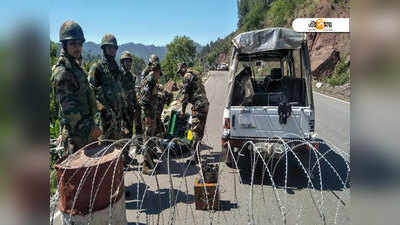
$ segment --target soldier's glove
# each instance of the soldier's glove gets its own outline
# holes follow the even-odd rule
[[[144,124],[147,126],[151,126],[152,122],[152,119],[149,117],[145,117],[144,120]]]
[[[96,127],[93,127],[91,131],[90,136],[91,137],[94,139],[96,139],[102,135],[103,133],[103,132],[99,127],[95,126]]]
[[[129,133],[129,130],[126,128],[122,128],[123,133],[126,135],[130,134]]]
[[[100,113],[104,108],[104,106],[98,101],[96,101],[97,107],[97,109]]]

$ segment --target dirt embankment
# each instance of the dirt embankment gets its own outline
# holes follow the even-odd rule
[[[331,75],[340,59],[340,57],[349,56],[350,48],[350,33],[307,33],[308,44],[310,51],[311,63],[311,67],[312,73],[315,78],[319,80]],[[349,8],[344,4],[341,5],[337,4],[333,4],[333,0],[322,0],[317,8],[315,13],[314,18],[345,18],[349,17]]]

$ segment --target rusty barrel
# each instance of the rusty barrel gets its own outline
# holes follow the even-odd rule
[[[85,215],[89,213],[90,205],[90,201],[93,203],[92,212],[103,209],[110,205],[110,199],[112,204],[118,201],[121,197],[124,191],[123,174],[123,168],[121,156],[121,148],[113,146],[93,144],[91,146],[81,149],[67,157],[55,166],[57,172],[59,197],[58,207],[61,212],[76,215]],[[76,197],[76,201],[73,207],[73,202]]]

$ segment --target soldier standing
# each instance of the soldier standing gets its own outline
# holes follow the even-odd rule
[[[121,83],[123,90],[126,96],[126,100],[127,104],[124,110],[124,114],[123,116],[125,121],[128,121],[126,126],[129,132],[128,136],[131,137],[133,136],[133,124],[135,124],[135,134],[142,134],[141,120],[140,115],[140,107],[137,101],[135,84],[136,80],[136,76],[131,73],[132,61],[132,54],[128,51],[123,51],[120,57],[120,64],[122,68],[122,72]]]
[[[65,151],[69,154],[73,153],[91,142],[95,141],[103,132],[95,125],[94,116],[97,111],[95,98],[93,93],[90,89],[87,79],[87,75],[78,63],[81,56],[83,42],[85,41],[84,35],[80,26],[76,22],[68,20],[62,24],[59,35],[62,46],[61,52],[57,62],[52,69],[52,81],[55,100],[59,107],[59,114],[61,129],[61,140]]]
[[[130,150],[136,151],[139,143],[138,139],[143,133],[142,128],[141,113],[141,109],[138,103],[137,99],[135,81],[136,83],[136,76],[131,73],[132,61],[133,55],[128,51],[123,51],[120,57],[120,64],[122,68],[122,72],[121,83],[124,93],[125,93],[126,103],[125,107],[123,111],[123,117],[126,122],[126,127],[129,132],[127,135],[130,138],[132,138],[132,142],[130,146]],[[128,151],[124,151],[124,161],[125,165],[132,164],[130,163],[137,162],[129,156]],[[135,128],[135,133],[133,133],[133,128]]]
[[[123,129],[123,110],[126,103],[120,81],[122,74],[115,60],[115,57],[118,47],[116,39],[112,34],[107,34],[103,36],[101,43],[101,47],[103,51],[103,56],[100,62],[93,65],[89,72],[89,83],[91,88],[93,89],[96,96],[98,108],[100,112],[100,123],[104,133],[103,139],[119,139],[125,136],[122,131]],[[125,134],[129,133],[125,128]]]
[[[159,63],[155,63],[150,66],[151,72],[143,79],[140,94],[140,103],[142,111],[143,123],[142,123],[144,134],[144,142],[148,141],[150,137],[156,136],[157,121],[157,105],[156,103],[158,98],[157,93],[157,85],[159,78],[161,75],[161,68]],[[143,173],[148,174],[152,174],[155,166],[153,160],[156,156],[156,152],[154,151],[150,142],[147,143],[151,145],[144,151]]]
[[[183,76],[183,92],[182,109],[181,114],[184,115],[185,113],[187,104],[191,102],[192,108],[192,123],[191,128],[193,135],[193,141],[192,146],[195,150],[193,157],[186,162],[192,164],[197,164],[199,155],[200,143],[204,135],[204,131],[208,113],[209,105],[204,86],[199,75],[199,72],[192,70],[188,69],[186,63],[182,63],[178,64],[178,69],[177,73]]]

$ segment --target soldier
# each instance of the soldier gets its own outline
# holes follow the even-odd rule
[[[81,56],[82,49],[82,45],[85,40],[81,27],[76,22],[68,20],[61,27],[59,35],[62,46],[60,55],[56,63],[52,69],[52,81],[55,100],[59,107],[59,114],[61,129],[61,139],[65,152],[69,154],[73,153],[91,142],[95,141],[103,132],[95,125],[94,116],[97,111],[95,98],[89,87],[86,74],[78,63]]]
[[[89,78],[88,78],[90,86],[93,89],[96,96],[98,109],[100,112],[100,123],[104,133],[102,138],[107,139],[114,139],[112,140],[123,138],[128,132],[125,128],[125,135],[122,133],[123,127],[123,110],[126,104],[123,91],[121,85],[120,80],[122,76],[121,72],[115,60],[115,57],[118,47],[116,39],[112,34],[107,34],[103,36],[101,43],[101,47],[103,51],[103,56],[100,62],[93,65],[89,72]]]
[[[129,137],[132,137],[133,133],[133,125],[135,122],[135,134],[142,134],[141,120],[140,115],[140,108],[137,101],[136,94],[135,86],[136,78],[130,71],[132,66],[132,54],[128,51],[124,51],[120,57],[120,64],[122,68],[122,72],[121,83],[123,90],[126,96],[126,100],[127,104],[124,110],[124,114],[123,116],[125,121],[128,121],[126,126],[129,131]]]
[[[142,72],[141,77],[142,81],[151,71],[151,68],[152,64],[156,64],[159,63],[157,64],[161,63],[159,61],[159,57],[157,55],[153,54],[152,54],[149,59],[149,61],[145,68]],[[139,84],[141,84],[141,80],[139,80]]]
[[[138,147],[139,141],[137,140],[143,132],[141,123],[141,109],[139,105],[137,100],[135,87],[136,77],[131,73],[132,61],[133,55],[128,51],[123,51],[120,57],[120,63],[122,70],[121,84],[125,94],[126,102],[127,103],[123,111],[123,117],[126,122],[126,127],[129,132],[127,136],[131,138],[132,136],[132,142],[130,146],[130,150],[135,151]],[[125,166],[132,163],[136,163],[136,161],[129,156],[128,151],[124,151],[124,162]],[[133,124],[135,124],[135,133],[133,133]],[[136,138],[133,137],[136,136]]]
[[[156,122],[157,127],[156,128],[156,136],[163,138],[165,134],[165,130],[164,125],[161,119],[161,117],[164,107],[164,105],[168,105],[171,103],[173,96],[172,94],[167,91],[163,89],[161,84],[158,84],[157,87],[157,97],[156,106],[157,104],[156,111],[156,115],[155,117],[157,121]]]
[[[145,142],[151,137],[155,136],[157,128],[157,105],[156,103],[158,98],[157,95],[157,86],[158,80],[161,75],[161,69],[159,63],[155,63],[150,66],[151,72],[143,79],[140,94],[140,103],[142,111],[144,134],[144,138]],[[155,166],[153,160],[156,156],[156,153],[151,146],[151,144],[149,141],[150,147],[147,148],[144,154],[143,171],[146,174],[152,174]]]
[[[200,143],[204,135],[204,131],[207,117],[208,113],[209,103],[206,94],[205,89],[202,83],[199,72],[192,70],[188,69],[186,63],[182,63],[178,64],[178,69],[177,73],[183,76],[183,88],[182,92],[183,96],[182,105],[182,109],[181,114],[184,115],[186,110],[187,103],[191,103],[192,107],[192,123],[191,127],[193,138],[192,146],[195,150],[193,157],[186,162],[192,165],[198,163],[198,159],[199,155],[198,149],[200,149]]]

